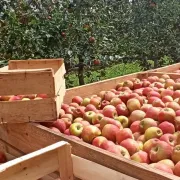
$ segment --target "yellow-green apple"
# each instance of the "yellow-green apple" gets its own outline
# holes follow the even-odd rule
[[[113,118],[118,116],[117,113],[116,109],[114,108],[109,107],[109,109],[107,106],[103,108],[103,110],[102,114],[106,117]],[[110,105],[109,104],[109,106],[110,106]],[[114,107],[114,106],[113,105],[113,107]]]
[[[129,116],[129,111],[125,104],[120,104],[116,106],[116,110],[119,117],[121,115],[125,116]]]
[[[121,155],[125,158],[130,159],[130,155],[127,149],[122,146],[118,145],[115,146],[118,148],[118,149]]]
[[[104,95],[104,100],[106,100],[110,102],[112,99],[116,96],[115,93],[114,93],[110,91],[106,91]]]
[[[102,109],[107,106],[110,105],[110,102],[106,100],[104,100],[101,102],[101,106],[100,109]]]
[[[65,130],[64,133],[65,134],[69,136],[70,134],[71,136],[70,129],[69,128]]]
[[[143,142],[141,141],[137,141],[137,142],[139,146],[139,150],[143,150]]]
[[[153,139],[150,139],[144,143],[143,150],[144,151],[148,153],[149,155],[149,153],[153,146],[154,147],[159,141],[159,139],[155,138],[151,138]]]
[[[173,174],[173,173],[172,169],[168,166],[164,164],[158,163],[154,163],[150,164],[150,166],[156,169],[163,171],[167,173]]]
[[[125,116],[118,116],[114,118],[114,119],[118,121],[122,124],[123,128],[124,128],[128,127],[129,123],[129,119]]]
[[[101,147],[101,145],[104,141],[108,141],[107,140],[106,138],[102,136],[97,136],[99,137],[94,138],[92,142],[92,146],[93,145],[97,147]]]
[[[168,74],[164,74],[160,77],[162,78],[166,80],[166,79],[170,79],[170,76]]]
[[[117,90],[121,87],[123,87],[124,82],[121,82],[116,85],[116,90]]]
[[[174,167],[175,165],[173,161],[169,159],[164,159],[158,162],[158,163],[167,165],[169,167],[173,170],[174,170]]]
[[[132,132],[132,133],[139,132],[140,132],[140,128],[139,124],[140,126],[140,121],[134,121],[130,126],[130,128]]]
[[[134,138],[133,135],[132,131],[128,128],[125,128],[117,132],[116,136],[116,140],[118,144],[119,144],[126,139],[133,139]]]
[[[103,117],[100,122],[100,129],[104,129],[102,128],[107,124],[111,124],[115,125],[120,129],[122,129],[123,128],[120,122],[111,118],[105,117]]]
[[[156,107],[160,107],[164,108],[166,106],[164,102],[163,103],[161,99],[155,99],[152,103],[153,106]]]
[[[128,139],[123,140],[120,144],[122,146],[126,148],[131,156],[135,153],[139,151],[140,149],[139,150],[139,146],[138,142],[133,139],[128,138]]]
[[[176,163],[180,161],[180,144],[178,145],[176,145],[173,149],[172,155],[171,158],[174,163]]]
[[[158,117],[158,122],[161,123],[165,121],[167,121],[174,124],[174,119],[175,121],[176,114],[174,110],[170,108],[164,108],[159,112]]]
[[[173,86],[173,90],[176,91],[176,90],[180,90],[180,82],[176,82]]]
[[[2,151],[0,151],[0,163],[4,163],[7,162],[7,158],[4,152]]]
[[[135,110],[130,114],[129,118],[130,124],[136,121],[141,121],[143,118],[144,120],[144,118],[146,115],[147,114],[143,111],[139,110]]]
[[[59,112],[59,118],[61,118],[64,114],[65,116],[65,111],[62,109],[60,109]]]
[[[88,111],[84,113],[83,119],[89,122],[89,123],[93,123],[92,122],[93,117],[97,114],[93,111]]]
[[[18,96],[11,96],[9,99],[9,101],[15,101],[20,100],[22,99]]]
[[[151,118],[155,120],[158,120],[158,117],[160,110],[158,107],[151,107],[147,110],[145,118],[146,117],[147,118]]]
[[[60,130],[55,127],[51,127],[49,128],[55,132],[60,133]]]
[[[78,96],[76,96],[72,98],[72,102],[74,102],[80,105],[83,101],[82,97]]]
[[[145,87],[143,90],[143,95],[146,96],[147,96],[150,91],[152,91],[154,90],[150,87]]]
[[[175,99],[180,98],[180,90],[175,90],[177,91],[174,91],[173,95],[173,99]]]
[[[101,98],[97,97],[92,98],[90,100],[90,104],[93,104],[98,110],[101,105]]]
[[[90,102],[90,98],[84,98],[81,104],[83,106],[87,106]]]
[[[92,111],[97,112],[97,108],[93,105],[92,104],[88,104],[85,109],[85,112]]]
[[[162,130],[160,128],[156,127],[148,127],[150,128],[146,129],[145,133],[144,136],[145,134],[145,139],[146,141],[153,138],[160,138],[163,134]]]
[[[80,122],[84,120],[83,118],[79,117],[77,118],[75,118],[73,122],[75,123],[76,122]]]
[[[172,146],[175,146],[177,142],[177,137],[175,135],[171,134],[163,134],[160,138],[161,141],[165,141],[167,143]]]
[[[148,155],[145,151],[140,150],[140,151],[137,152],[131,156],[131,160],[133,160],[140,163],[145,163],[149,164],[150,162]]]
[[[78,104],[74,102],[72,103],[71,103],[68,105],[76,108],[79,107],[79,104]]]
[[[102,119],[104,116],[103,114],[99,113],[98,113],[94,115],[92,119],[92,124],[95,124],[93,125],[98,124],[99,124]]]
[[[173,109],[175,111],[176,111],[180,110],[180,105],[176,102],[172,101],[174,102],[170,102],[166,103],[166,107]]]
[[[145,137],[144,134],[143,134],[139,136],[137,140],[138,141],[144,142],[143,143],[144,145],[145,141]]]
[[[107,124],[103,127],[102,132],[102,136],[106,137],[107,139],[112,141],[115,142],[116,142],[116,135],[120,130],[118,127],[112,124]]]
[[[174,85],[175,83],[176,82],[172,79],[166,79],[165,82],[165,88],[167,88]]]
[[[149,118],[145,118],[141,120],[139,126],[139,128],[140,132],[144,133],[149,127],[157,127],[157,121],[153,120],[155,119]]]
[[[125,82],[124,80],[123,87],[130,87],[128,88],[133,89],[133,82],[130,80],[126,80]]]
[[[73,110],[73,114],[74,118],[80,117],[84,117],[85,111],[85,107],[84,106],[80,106],[78,107]]]
[[[173,98],[170,96],[164,96],[163,98],[162,96],[162,101],[165,103],[169,102],[173,102]]]
[[[60,117],[62,118],[67,118],[71,120],[72,122],[73,118],[73,115],[71,114],[65,114]]]
[[[71,124],[70,129],[69,127],[70,134],[76,136],[80,137],[83,130],[83,125],[82,124],[77,122],[78,123],[75,123]]]
[[[122,100],[120,98],[116,97],[114,97],[110,102],[110,104],[116,107],[118,104],[122,104]]]
[[[152,107],[152,104],[143,104],[140,110],[144,111],[146,113],[149,108]]]
[[[170,134],[174,134],[175,132],[175,126],[171,123],[167,121],[165,121],[161,123],[157,126],[163,131],[163,134],[169,133]]]
[[[174,169],[173,173],[174,171],[174,175],[178,176],[179,178],[180,176],[180,161],[175,165]]]
[[[101,133],[100,129],[95,126],[91,125],[87,126],[86,125],[83,129],[82,134],[81,132],[81,136],[83,140],[84,141],[88,143],[92,143],[93,139],[96,137],[101,135]]]
[[[129,99],[127,102],[127,108],[128,108],[130,112],[132,112],[136,110],[140,110],[141,106],[141,104],[138,99],[132,98],[133,99]]]
[[[44,99],[49,97],[48,96],[47,94],[37,94],[36,97],[40,97]]]
[[[159,98],[154,96],[149,97],[147,98],[148,100],[148,104],[152,104],[155,100],[159,100]]]
[[[60,130],[61,133],[65,133],[64,132],[67,128],[66,129],[66,125],[65,121],[64,121],[61,119],[56,119],[58,120],[54,121],[52,125],[54,126],[52,127],[55,127]]]
[[[167,143],[163,141],[158,141],[155,146],[152,147],[149,153],[149,155],[151,162],[157,162],[164,159],[170,159],[172,154],[172,147]]]

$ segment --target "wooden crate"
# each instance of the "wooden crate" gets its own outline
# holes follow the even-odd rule
[[[2,141],[0,141],[1,149],[5,152],[7,157],[9,161],[8,162],[1,165],[0,166],[0,179],[3,180],[36,180],[41,178],[41,180],[72,180],[73,178],[73,167],[71,155],[71,145],[66,142],[62,141],[39,150],[31,153],[27,155],[22,156],[21,155],[21,153],[14,149],[6,143]],[[49,174],[54,172],[56,172],[54,171],[59,171],[59,175]],[[19,157],[15,159],[16,156],[21,156],[21,157]]]
[[[108,179],[119,180],[129,180],[133,179],[148,180],[180,180],[180,178],[178,177],[150,167],[150,166],[142,164],[117,156],[116,155],[81,141],[74,140],[63,134],[56,133],[49,129],[36,123],[29,123],[27,124],[19,124],[18,126],[15,124],[5,124],[0,127],[0,138],[7,142],[13,146],[19,148],[25,153],[29,153],[36,150],[62,140],[69,142],[72,146],[73,159],[74,167],[74,175],[80,179],[87,180],[104,180]],[[128,75],[99,82],[79,87],[76,87],[68,90],[65,97],[64,102],[67,103],[71,102],[72,97],[79,94],[83,97],[87,97],[97,93],[102,90],[108,90],[115,87],[115,85],[119,82],[134,78],[145,78],[154,73],[155,72],[142,72]],[[160,72],[158,76],[161,76]]]
[[[63,59],[57,59],[49,60],[46,59],[42,60],[32,60],[20,61],[9,61],[9,66],[5,67],[0,70],[0,85],[1,83],[0,92],[1,96],[11,95],[15,95],[42,94],[47,94],[48,98],[38,100],[22,101],[11,101],[13,102],[5,101],[0,101],[0,107],[1,111],[0,116],[0,123],[9,123],[32,122],[45,121],[54,120],[58,117],[61,104],[63,100],[65,93],[65,82],[64,78],[65,70]]]

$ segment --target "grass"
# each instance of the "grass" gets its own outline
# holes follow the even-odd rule
[[[86,84],[99,81],[102,80],[108,79],[120,76],[127,74],[138,72],[142,70],[142,67],[140,67],[139,63],[135,61],[136,62],[130,63],[125,63],[117,64],[113,66],[105,68],[106,69],[96,70],[98,71],[85,72],[85,82]],[[67,88],[78,86],[79,86],[79,84],[78,77],[76,73],[71,73],[70,75],[69,73],[66,79],[66,84]]]

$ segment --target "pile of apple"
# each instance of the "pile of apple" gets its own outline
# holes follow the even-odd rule
[[[29,95],[12,95],[4,96],[0,96],[0,101],[21,101],[34,100],[38,100],[46,98],[48,98],[47,94],[31,94]]]
[[[173,72],[176,73],[180,74],[180,70],[176,70],[176,71]]]
[[[61,133],[63,133],[75,139],[83,141],[116,154],[135,161],[148,164],[153,167],[175,175],[180,176],[180,78],[175,80],[171,79],[166,73],[160,77],[154,76],[150,76],[146,79],[141,79],[135,78],[121,82],[113,89],[106,91],[102,91],[97,95],[93,95],[89,98],[82,98],[78,95],[72,99],[72,103],[62,105],[59,119],[52,123],[46,123],[45,125],[55,131]]]

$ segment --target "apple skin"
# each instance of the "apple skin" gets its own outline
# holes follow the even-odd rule
[[[31,100],[28,98],[23,98],[20,100],[24,101]]]
[[[157,127],[157,121],[154,120],[150,118],[145,118],[141,120],[139,126],[140,132],[144,133],[149,127]]]
[[[105,100],[104,99],[101,103],[101,105],[100,109],[102,109],[108,105],[110,105],[110,102]]]
[[[102,119],[104,116],[103,114],[99,113],[98,113],[94,115],[92,119],[92,124],[95,124],[93,125],[98,124],[99,124]]]
[[[94,138],[92,142],[92,146],[93,145],[100,148],[102,143],[105,141],[107,141],[107,139],[106,138],[102,136],[97,136],[99,137]]]
[[[95,106],[91,104],[88,104],[85,109],[85,112],[92,111],[97,112],[97,110]]]
[[[162,101],[165,103],[169,102],[173,102],[173,98],[170,96],[164,96],[163,98],[162,96]]]
[[[72,122],[73,120],[73,115],[71,114],[65,114],[60,117],[62,118],[67,118],[71,120]]]
[[[87,126],[91,124],[87,121],[84,120],[79,122],[80,123],[84,126],[82,127]]]
[[[134,89],[138,89],[142,88],[143,84],[143,82],[141,81],[135,81],[134,83],[134,87],[133,85]]]
[[[150,82],[153,83],[159,80],[160,79],[156,76],[150,76],[146,79]]]
[[[180,110],[180,105],[176,102],[168,102],[167,104],[166,102],[166,107],[173,109],[175,111],[176,111]]]
[[[145,87],[143,90],[143,95],[146,96],[147,96],[150,91],[152,91],[154,90],[150,87]]]
[[[159,100],[161,100],[157,97],[151,96],[153,97],[149,97],[148,99],[148,103],[151,104],[153,104],[154,101]]]
[[[176,116],[178,117],[175,117],[175,129],[178,131],[180,131],[180,116]]]
[[[124,104],[120,104],[116,106],[116,109],[118,116],[122,115],[127,117],[128,115],[129,117],[129,113],[130,113],[126,105]]]
[[[72,102],[76,103],[80,105],[83,101],[83,100],[80,96],[76,96],[72,98]]]
[[[153,90],[151,91],[147,94],[148,99],[150,97],[156,97],[161,98],[161,95],[157,92]]]
[[[67,118],[62,118],[60,119],[64,121],[66,125],[66,129],[69,128],[72,123],[71,119]]]
[[[75,136],[80,137],[83,130],[83,125],[82,124],[77,122],[78,123],[75,123],[71,124],[70,129],[69,127],[70,134]]]
[[[133,89],[133,82],[130,80],[126,80],[125,82],[124,80],[123,87],[127,87],[131,89]]]
[[[169,133],[170,134],[174,134],[175,130],[175,128],[173,124],[167,121],[165,121],[161,123],[157,126],[163,131],[163,134]]]
[[[159,123],[161,123],[165,121],[167,121],[174,124],[174,119],[175,121],[176,114],[174,110],[170,108],[165,108],[161,110],[158,115],[158,119]]]
[[[150,139],[144,143],[143,150],[144,151],[148,153],[148,155],[151,150],[153,146],[154,147],[159,141],[159,139],[155,138],[151,138],[153,139]]]
[[[77,141],[81,141],[83,140],[78,137],[73,135],[71,135],[67,136]]]
[[[88,106],[86,105],[90,104],[90,98],[84,98],[81,104],[81,106]]]
[[[174,91],[169,89],[164,89],[161,93],[162,98],[163,97],[167,96],[171,96],[172,97],[174,93]]]
[[[79,104],[78,104],[74,102],[72,103],[71,103],[68,105],[76,108],[79,107]]]
[[[133,135],[132,131],[128,128],[125,128],[117,132],[116,136],[116,140],[118,144],[122,144],[120,143],[126,139],[133,139]]]
[[[175,165],[174,169],[173,173],[174,171],[174,175],[178,176],[179,178],[180,176],[180,161]]]
[[[146,141],[153,138],[160,138],[163,134],[162,130],[160,128],[156,127],[150,127],[145,131],[145,135],[144,133]]]
[[[59,112],[59,118],[61,118],[64,114],[65,116],[65,111],[62,109],[60,109]]]
[[[9,101],[15,101],[20,100],[22,99],[18,96],[11,96],[9,99]]]
[[[149,108],[152,107],[152,104],[143,104],[140,110],[144,111],[146,113]]]
[[[140,141],[144,144],[146,141],[145,142],[145,137],[143,133],[142,135],[140,135],[137,139],[137,141]],[[145,145],[143,145],[143,146],[144,146]]]
[[[159,141],[154,147],[152,147],[149,153],[149,155],[151,162],[157,162],[164,159],[170,159],[172,154],[172,147],[167,143],[163,141]]]
[[[55,132],[60,133],[60,130],[55,127],[48,127]]]
[[[114,142],[107,140],[106,140],[102,142],[100,146],[100,148],[101,148],[108,151],[116,154],[120,154],[119,150],[115,144]]]
[[[110,102],[110,104],[116,107],[118,104],[122,104],[122,100],[120,98],[116,97],[114,97]]]
[[[122,129],[123,128],[120,122],[115,120],[111,118],[105,117],[103,117],[100,122],[100,129],[104,129],[102,128],[107,124],[111,124],[115,125],[120,129]]]
[[[160,161],[159,160],[158,164],[164,164],[171,168],[173,171],[174,169],[174,167],[175,165],[173,161],[169,159],[164,159]]]
[[[124,158],[129,159],[130,159],[130,155],[127,149],[122,146],[118,145],[115,146],[118,148],[118,149],[120,153]]]
[[[140,110],[141,106],[141,104],[138,99],[132,98],[133,99],[129,99],[127,102],[127,108],[128,108],[130,112],[132,112],[136,110]]]
[[[165,82],[165,88],[167,88],[174,85],[175,83],[176,82],[172,79],[166,79]]]
[[[180,82],[176,82],[173,86],[173,90],[176,91],[176,90],[180,90]]]
[[[88,143],[92,143],[93,139],[96,137],[101,135],[101,133],[100,129],[95,126],[91,125],[87,126],[86,125],[83,129],[82,134],[81,132],[81,136],[83,140],[84,141]]]
[[[109,102],[116,96],[115,93],[114,93],[110,91],[106,91],[104,95],[104,100],[109,101]]]
[[[143,111],[139,110],[135,110],[130,114],[129,118],[130,124],[136,121],[141,121],[143,118],[144,120],[144,118],[146,115],[147,114]]]
[[[127,128],[129,124],[129,119],[125,116],[118,116],[114,118],[114,119],[118,121],[122,124],[123,128]]]
[[[136,132],[132,134],[134,135],[133,136],[136,141],[138,140],[138,139],[141,135],[141,133],[140,132]]]
[[[152,102],[153,107],[160,107],[164,108],[166,106],[164,102],[163,103],[161,99],[157,99]]]
[[[101,105],[101,98],[95,97],[90,99],[90,104],[94,105],[97,109],[99,109]]]
[[[134,121],[130,126],[130,128],[132,132],[132,133],[139,132],[140,132],[140,122],[142,121]]]
[[[118,127],[112,124],[107,124],[103,127],[102,132],[102,136],[103,136],[109,140],[114,141],[112,142],[116,142],[116,135],[120,130]]]
[[[4,163],[7,162],[7,158],[4,152],[0,151],[0,163]]]
[[[160,140],[165,142],[172,146],[175,146],[177,142],[176,139],[177,141],[177,137],[175,135],[171,134],[163,134],[160,138]]]
[[[36,97],[40,97],[44,99],[49,97],[48,96],[47,94],[37,94]]]
[[[150,162],[148,155],[145,151],[140,150],[140,151],[137,152],[131,156],[131,160],[133,160],[140,163],[144,163],[149,164]]]
[[[103,110],[103,115],[106,117],[112,118],[117,117],[117,113],[116,109],[110,108],[108,108],[104,107]]]
[[[69,135],[71,135],[70,130],[71,129],[66,129],[64,132],[64,134]]]
[[[92,120],[96,114],[94,111],[88,111],[84,113],[83,119],[87,121],[92,124]]]
[[[180,110],[179,110],[177,111],[176,112],[176,116],[180,116]]]
[[[173,152],[172,153],[171,158],[174,163],[178,163],[180,160],[180,144],[178,145],[177,145],[173,148]]]
[[[170,76],[168,74],[164,74],[160,77],[162,78],[166,80],[166,79],[170,79]]]
[[[63,132],[67,129],[65,121],[64,121],[61,119],[57,119],[57,120],[53,122],[52,126],[55,127],[60,130],[61,133],[65,133]]]
[[[123,92],[121,90],[118,96],[124,103],[128,103],[127,102],[129,98],[130,93],[126,92]]]
[[[175,99],[180,98],[180,90],[175,90],[177,91],[174,91],[173,95],[173,99]]]
[[[160,163],[152,163],[154,164],[150,164],[150,166],[156,169],[158,169],[167,173],[173,174],[173,173],[172,169],[168,166],[164,164]]]
[[[139,147],[139,146],[138,142],[133,139],[128,138],[128,139],[123,140],[120,144],[122,146],[127,149],[130,155],[132,156],[132,155],[140,150]]]
[[[146,113],[146,117],[145,115],[146,118],[151,118],[157,121],[158,120],[158,116],[160,111],[160,109],[156,107],[152,107],[148,109]]]

